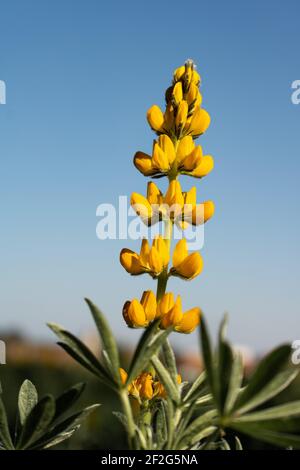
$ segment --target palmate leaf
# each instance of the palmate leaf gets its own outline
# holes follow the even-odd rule
[[[114,337],[107,321],[105,317],[96,305],[93,304],[90,300],[86,298],[85,300],[89,307],[101,338],[104,349],[107,354],[111,366],[110,371],[112,374],[116,383],[121,385],[120,375],[119,370],[120,366],[119,355],[118,349]]]
[[[26,419],[32,410],[36,405],[38,401],[38,397],[37,390],[30,380],[25,380],[21,386],[19,391],[18,400],[19,418],[20,416],[20,424],[23,425]]]
[[[60,395],[56,400],[56,407],[54,418],[53,417],[53,422],[60,418],[63,414],[67,412],[80,397],[82,394],[85,388],[85,384],[83,383],[78,383],[67,390]]]
[[[1,396],[0,397],[0,443],[5,449],[10,450],[14,449],[14,445],[13,445],[9,429],[7,417],[4,405]]]
[[[97,404],[94,404],[72,415],[54,426],[51,430],[44,433],[42,437],[32,443],[30,447],[32,450],[47,449],[56,445],[71,437],[79,428],[83,422],[88,416],[92,412],[97,409],[101,405]]]
[[[35,441],[42,436],[42,434],[46,432],[55,414],[55,402],[54,398],[50,394],[38,402],[36,406],[32,409],[27,418],[24,424],[20,435],[18,439],[16,449],[23,449],[27,448]]]
[[[168,395],[175,403],[179,403],[180,401],[180,395],[179,390],[177,384],[174,383],[171,376],[160,360],[155,356],[153,356],[151,360],[152,363],[162,383],[163,384]]]

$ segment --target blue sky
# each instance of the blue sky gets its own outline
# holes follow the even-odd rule
[[[44,323],[49,320],[62,323],[77,333],[93,326],[82,298],[88,295],[106,312],[120,340],[124,342],[133,340],[138,336],[123,325],[121,310],[124,300],[137,296],[145,289],[155,287],[147,277],[130,278],[119,265],[118,256],[123,245],[138,250],[139,243],[131,241],[101,241],[96,238],[96,206],[103,202],[116,202],[119,195],[144,191],[146,181],[133,167],[132,158],[136,150],[151,151],[153,135],[146,124],[145,112],[153,104],[163,105],[163,91],[169,84],[173,70],[191,56],[195,60],[202,78],[203,105],[211,114],[212,124],[201,140],[204,150],[215,157],[215,171],[197,185],[201,200],[214,199],[217,212],[206,228],[203,254],[205,265],[204,273],[190,284],[175,279],[170,282],[170,289],[182,294],[184,307],[201,306],[214,330],[225,310],[230,314],[230,336],[234,341],[262,350],[284,340],[300,339],[299,282],[299,183],[300,171],[299,154],[300,106],[291,104],[291,82],[300,78],[299,39],[299,2],[290,0],[285,2],[193,1],[133,1],[121,2],[37,0],[1,2],[0,59],[0,77],[7,85],[7,105],[0,105],[0,145],[1,263],[0,328],[16,327],[37,338],[51,338]],[[184,347],[197,344],[196,334],[188,337],[173,334],[175,343]],[[183,184],[188,187],[194,182],[186,179]]]

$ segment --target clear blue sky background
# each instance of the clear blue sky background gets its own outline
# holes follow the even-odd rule
[[[46,320],[59,321],[77,333],[93,326],[82,297],[89,296],[103,308],[122,342],[137,337],[124,326],[121,311],[124,300],[135,296],[151,286],[151,280],[144,276],[136,280],[128,276],[119,265],[118,256],[123,245],[138,249],[138,242],[100,241],[95,236],[97,205],[102,202],[116,202],[118,195],[144,190],[146,181],[133,167],[132,158],[136,150],[150,151],[153,137],[145,120],[146,109],[155,103],[163,105],[163,91],[168,84],[174,68],[190,57],[195,60],[203,79],[203,104],[212,116],[212,124],[202,141],[205,152],[214,155],[216,164],[214,172],[197,186],[202,200],[213,198],[217,207],[214,219],[206,226],[204,254],[205,270],[192,284],[173,279],[169,285],[175,292],[182,293],[184,307],[201,306],[214,330],[225,310],[231,314],[230,335],[233,340],[260,350],[270,347],[281,341],[300,338],[299,279],[299,186],[300,170],[299,153],[300,107],[291,103],[291,82],[300,78],[299,37],[299,1],[157,1],[131,1],[11,0],[1,2],[0,57],[0,78],[7,84],[7,104],[0,107],[0,157],[1,251],[0,328],[17,327],[38,339],[50,337],[45,325]],[[185,348],[197,343],[197,336],[183,337],[177,334],[176,341]]]

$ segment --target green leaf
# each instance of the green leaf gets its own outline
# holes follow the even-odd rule
[[[155,433],[155,438],[157,446],[158,449],[162,449],[167,439],[167,421],[164,404],[162,401],[159,401],[158,407],[157,411],[155,415],[154,425]]]
[[[162,348],[162,352],[165,366],[166,366],[174,383],[177,384],[177,375],[178,375],[175,356],[172,348],[168,339],[163,343]]]
[[[261,420],[265,421],[268,420],[296,417],[294,416],[300,416],[300,399],[299,401],[295,401],[285,404],[277,406],[272,407],[267,409],[255,412],[249,413],[245,415],[235,418],[232,422],[236,423],[247,422],[247,423],[252,422],[257,422]]]
[[[183,399],[183,401],[184,403],[190,400],[193,400],[193,396],[203,384],[205,380],[206,376],[206,374],[204,370],[197,378],[193,383],[187,392]]]
[[[213,432],[211,428],[213,427],[213,421],[217,416],[218,412],[214,409],[206,412],[192,421],[192,423],[188,426],[183,434],[183,436],[179,443],[179,449],[185,448],[188,446],[192,445],[196,442],[201,440],[200,436],[203,436],[203,432],[208,428],[210,428],[210,431]],[[206,433],[205,436],[206,438]]]
[[[230,345],[226,341],[221,340],[219,345],[217,374],[216,387],[218,396],[219,408],[221,414],[223,414],[231,379],[233,363],[233,353]]]
[[[38,402],[38,396],[37,391],[35,387],[31,381],[25,380],[21,386],[19,392],[18,401],[18,405],[20,421],[21,425],[23,426],[26,419],[32,410]]]
[[[83,383],[78,383],[62,393],[56,400],[56,408],[55,415],[53,421],[55,421],[56,420],[66,412],[67,412],[70,407],[79,399],[83,392],[85,388],[85,384]]]
[[[243,448],[240,440],[236,435],[235,438],[235,446],[236,450],[243,450]]]
[[[233,407],[240,391],[243,379],[243,361],[241,356],[238,352],[234,356],[233,361],[230,379],[229,381],[227,395],[224,408],[225,415],[229,413]]]
[[[36,406],[32,410],[28,416],[25,422],[17,444],[17,449],[23,449],[27,448],[35,441],[40,438],[47,429],[53,419],[55,412],[55,402],[54,398],[50,394],[38,402]]]
[[[277,348],[267,355],[259,364],[257,368],[251,378],[248,385],[240,395],[234,407],[234,410],[238,410],[248,403],[257,394],[273,379],[275,373],[285,364],[288,359],[290,355],[291,350],[290,345],[282,345]]]
[[[290,446],[296,449],[300,449],[300,436],[298,435],[291,434],[279,432],[274,431],[260,427],[256,425],[252,426],[247,423],[237,423],[232,428],[236,430],[256,439],[272,444],[277,446],[286,448]]]
[[[154,322],[145,332],[142,336],[139,342],[136,350],[133,357],[129,370],[126,385],[130,384],[134,378],[136,378],[138,374],[142,372],[149,363],[151,359],[159,350],[163,343],[171,332],[171,329],[165,330],[161,330],[157,331],[158,322]]]
[[[0,396],[0,441],[2,445],[3,445],[5,449],[10,450],[14,449],[14,448],[11,437],[8,424],[7,417],[4,405],[2,400]]]
[[[215,365],[214,364],[212,350],[211,343],[208,331],[206,325],[206,321],[202,318],[200,331],[201,337],[202,352],[203,356],[208,384],[209,384],[212,394],[216,402],[218,403],[218,399],[216,395],[215,376],[214,369]]]
[[[241,408],[239,408],[239,414],[243,414],[269,400],[280,393],[283,390],[290,385],[291,382],[295,379],[298,374],[298,371],[292,370],[285,370],[287,371],[280,372],[259,392]]]
[[[106,351],[111,364],[111,368],[110,370],[114,377],[116,383],[120,385],[121,383],[120,375],[119,370],[120,366],[119,355],[118,349],[114,337],[107,321],[105,317],[99,309],[98,307],[93,304],[90,300],[86,298],[85,300],[89,307],[97,327],[99,333],[101,337],[105,352]]]
[[[31,447],[32,450],[45,449],[52,447],[69,438],[77,431],[83,422],[89,415],[92,412],[100,406],[99,404],[94,404],[72,415],[59,423],[49,431],[44,434],[39,440],[35,441]]]
[[[64,349],[78,362],[84,367],[88,370],[93,373],[105,382],[109,384],[113,384],[112,380],[110,376],[102,365],[88,348],[75,336],[69,332],[59,325],[52,323],[48,323],[49,328],[63,341],[58,343]]]
[[[180,403],[180,396],[178,388],[178,386],[174,384],[174,383],[169,373],[157,356],[153,356],[151,360],[152,363],[161,381],[164,386],[168,396],[176,403]]]

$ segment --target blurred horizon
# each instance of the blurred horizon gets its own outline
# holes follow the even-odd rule
[[[149,277],[131,278],[119,264],[119,251],[124,247],[139,251],[140,242],[131,240],[101,241],[96,237],[96,208],[101,203],[117,203],[119,195],[129,195],[133,191],[145,193],[147,179],[138,173],[131,162],[135,151],[151,152],[153,136],[146,121],[146,111],[153,104],[163,105],[163,95],[172,78],[173,70],[190,57],[195,61],[202,79],[203,107],[210,113],[212,121],[208,131],[197,141],[215,160],[215,170],[200,182],[186,178],[181,179],[185,190],[196,184],[199,200],[213,199],[216,206],[215,216],[205,225],[204,264],[203,273],[191,284],[172,278],[167,289],[182,295],[184,309],[200,305],[214,334],[225,310],[229,312],[229,336],[234,343],[246,345],[256,351],[265,351],[279,343],[300,338],[299,305],[299,248],[300,222],[298,216],[300,163],[299,152],[300,106],[291,103],[292,82],[300,78],[300,61],[297,51],[300,5],[296,0],[265,2],[212,1],[208,3],[192,0],[187,6],[179,2],[103,2],[12,0],[1,4],[2,27],[0,33],[0,79],[6,83],[6,105],[0,105],[1,157],[0,195],[2,220],[1,237],[1,260],[0,331],[16,330],[35,340],[56,342],[46,325],[47,320],[60,323],[76,334],[95,328],[83,298],[90,297],[106,314],[120,342],[133,344],[142,332],[127,329],[122,317],[122,306],[127,299],[140,296],[143,290],[156,288]],[[179,349],[197,349],[197,333],[187,336],[173,333],[171,342]]]

